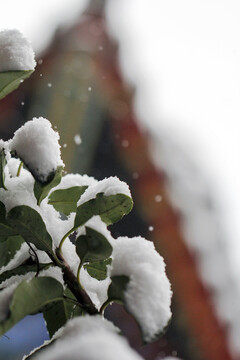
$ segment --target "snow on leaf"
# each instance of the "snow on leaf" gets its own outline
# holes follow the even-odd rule
[[[0,274],[0,286],[2,286],[2,282],[3,283],[11,278],[18,276],[21,276],[31,272],[33,273],[37,273],[38,269],[38,266],[35,264],[29,265],[25,265],[23,264],[11,270],[6,271]],[[48,264],[39,264],[39,270],[41,270],[49,266]]]
[[[59,166],[54,174],[52,179],[47,183],[44,183],[44,184],[36,180],[34,184],[34,194],[37,200],[37,204],[40,205],[41,201],[46,197],[47,197],[51,189],[58,185],[61,181],[62,173],[62,168],[63,167]]]
[[[113,247],[113,258],[109,273],[109,277],[128,276],[129,281],[124,292],[123,301],[126,308],[135,318],[140,326],[142,332],[143,338],[145,342],[150,342],[156,339],[161,333],[167,325],[171,317],[171,312],[170,307],[172,294],[170,284],[165,272],[165,265],[162,257],[155,251],[153,243],[140,237],[129,238],[125,237],[119,237],[116,241]]]
[[[27,206],[23,205],[24,206],[18,206],[11,209],[7,216],[7,220],[15,231],[22,236],[23,239],[28,242],[33,244],[40,250],[46,251],[50,255],[52,252],[52,241],[51,237],[47,231],[45,224],[40,215],[37,211]]]
[[[39,277],[27,281],[23,281],[15,288],[10,300],[8,314],[7,318],[2,322],[0,324],[0,334],[2,335],[16,324],[20,320],[27,315],[31,314],[35,314],[41,311],[52,303],[62,298],[63,294],[63,289],[61,284],[56,280],[50,277]]]
[[[18,157],[20,158],[33,175],[39,182],[46,183],[50,182],[53,178],[58,167],[60,167],[64,165],[61,159],[60,146],[58,142],[59,136],[57,132],[52,129],[51,124],[47,119],[41,118],[35,118],[32,120],[27,122],[15,132],[13,139],[9,142],[9,149],[16,152]]]
[[[100,316],[90,316],[86,315],[86,316],[73,319],[68,322],[65,328],[60,329],[53,338],[56,341],[52,341],[49,345],[42,348],[25,359],[32,360],[64,360],[69,358],[69,352],[71,355],[71,360],[79,360],[80,354],[84,354],[84,359],[89,360],[123,360],[140,360],[143,358],[133,351],[129,346],[127,342],[123,337],[118,335],[119,331],[113,324]]]
[[[132,201],[130,197],[123,194],[119,194],[106,196],[102,193],[98,193],[95,198],[88,201],[78,206],[77,208],[74,226],[76,228],[82,225],[94,216],[99,215],[104,222],[108,225],[112,224],[120,220],[123,216],[131,211],[132,207]],[[80,200],[84,197],[84,193]],[[90,189],[88,188],[85,193]]]
[[[11,235],[13,236],[8,236],[8,237],[4,242],[0,242],[0,271],[1,269],[1,268],[6,266],[14,257],[16,255],[17,251],[19,251],[24,241],[22,237],[18,235]]]
[[[92,199],[96,198],[97,194],[102,193],[106,196],[121,194],[123,194],[131,198],[131,194],[128,186],[125,182],[121,181],[116,177],[110,177],[104,179],[100,181],[96,181],[90,186],[89,187],[84,194],[79,200],[77,205],[79,206],[84,203]]]
[[[106,279],[107,277],[107,266],[111,264],[112,259],[110,258],[108,259],[96,262],[92,262],[84,265],[84,269],[86,269],[89,275],[94,278],[100,281]]]
[[[4,98],[8,94],[17,88],[23,80],[27,78],[31,75],[34,70],[36,63],[34,59],[34,53],[32,48],[28,40],[17,30],[2,30],[0,33],[0,99]]]
[[[86,227],[86,235],[79,236],[76,240],[76,251],[81,260],[82,263],[100,261],[105,260],[111,256],[112,252],[112,247],[106,238],[100,233],[89,227]]]
[[[21,32],[16,29],[9,29],[0,31],[0,72],[19,70],[34,70],[36,63],[34,57],[34,53],[32,47],[30,43],[21,33]]]
[[[87,188],[87,186],[76,186],[65,189],[59,189],[52,192],[51,193],[49,197],[48,203],[54,206],[55,209],[60,212],[66,215],[67,216],[72,212],[76,212],[77,206],[77,202],[81,196]]]

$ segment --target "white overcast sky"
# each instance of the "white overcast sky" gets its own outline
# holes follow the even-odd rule
[[[128,79],[137,89],[136,104],[141,118],[147,127],[155,133],[164,129],[169,130],[198,165],[209,181],[216,194],[219,204],[219,210],[224,214],[225,228],[235,263],[240,265],[239,257],[240,251],[240,92],[240,4],[238,0],[109,0],[108,16],[112,29],[121,43],[121,64]],[[72,22],[87,3],[83,0],[44,0],[38,1],[28,0],[9,0],[1,2],[0,23],[1,28],[19,28],[32,42],[35,50],[42,50],[49,40],[52,33],[58,24]]]

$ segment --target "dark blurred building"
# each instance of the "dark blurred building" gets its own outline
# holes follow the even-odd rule
[[[104,1],[92,1],[87,10],[73,27],[67,31],[58,30],[52,43],[43,57],[39,59],[36,71],[20,88],[0,103],[1,116],[0,129],[2,137],[6,139],[25,121],[35,117],[43,116],[49,119],[59,132],[63,158],[68,172],[86,173],[99,179],[115,175],[130,185],[135,205],[133,212],[111,229],[114,236],[123,235],[133,236],[139,234],[154,241],[156,247],[164,258],[167,265],[167,272],[173,287],[173,319],[165,335],[156,343],[142,347],[139,332],[135,323],[119,306],[110,307],[106,316],[110,316],[129,338],[132,345],[148,360],[160,359],[167,355],[176,355],[185,360],[232,360],[226,338],[226,331],[220,323],[211,301],[210,294],[200,277],[195,258],[189,250],[180,227],[181,214],[175,210],[169,198],[167,187],[167,178],[164,171],[154,166],[149,151],[149,135],[139,127],[132,105],[133,92],[124,81],[118,67],[117,46],[107,34],[104,16]],[[82,141],[80,146],[76,135],[80,135]]]

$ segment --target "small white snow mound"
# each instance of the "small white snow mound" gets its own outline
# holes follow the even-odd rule
[[[31,171],[33,175],[43,182],[47,181],[50,174],[56,170],[58,166],[62,166],[64,165],[61,158],[60,146],[58,142],[59,138],[59,134],[53,130],[50,122],[46,119],[39,117],[27,122],[15,132],[13,139],[10,141],[9,146],[10,150],[15,150],[18,155]]]
[[[57,341],[53,343],[47,348],[33,358],[37,360],[65,360],[71,358],[71,360],[110,360],[142,360],[142,358],[130,348],[126,340],[117,334],[117,330],[114,325],[99,316],[83,316],[85,317],[76,318],[69,321],[64,329],[59,331],[56,337],[61,336]]]
[[[92,316],[88,315],[84,315],[86,316],[79,317],[69,320],[65,326],[58,330],[54,336],[54,340],[55,339],[62,337],[65,339],[70,338],[77,335],[80,336],[86,334],[104,331],[117,334],[121,331],[111,322],[99,315]]]
[[[61,180],[61,183],[56,186],[52,191],[58,190],[61,189],[65,189],[77,186],[93,186],[97,184],[98,182],[97,180],[92,177],[86,176],[88,175],[72,174],[66,174],[68,175],[64,175]]]
[[[28,70],[32,70],[35,68],[36,64],[34,57],[34,52],[30,43],[22,34],[22,33],[15,29],[10,30],[4,30],[0,31],[0,72],[9,71]]]
[[[171,318],[171,309],[170,309],[172,293],[170,283],[165,272],[165,264],[163,259],[157,252],[154,247],[153,243],[141,237],[127,238],[129,237],[121,237],[117,239],[113,248],[113,259],[109,274],[111,276],[125,275],[130,279],[124,294],[127,308],[134,316],[140,325],[143,335],[145,341],[148,342],[154,339],[154,337],[161,333]]]
[[[125,182],[121,181],[116,177],[110,177],[102,180],[98,182],[94,185],[88,188],[85,192],[81,197],[77,204],[77,206],[79,206],[84,203],[90,200],[95,198],[97,194],[102,193],[106,196],[114,195],[119,194],[123,194],[128,196],[131,197],[131,194],[128,186]]]

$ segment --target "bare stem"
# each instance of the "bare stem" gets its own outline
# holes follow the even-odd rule
[[[98,314],[98,311],[87,293],[81,286],[78,281],[77,277],[73,274],[72,270],[66,262],[59,250],[58,249],[57,256],[61,263],[61,265],[63,272],[63,276],[66,283],[76,298],[79,303],[86,312],[92,315],[94,314]]]

